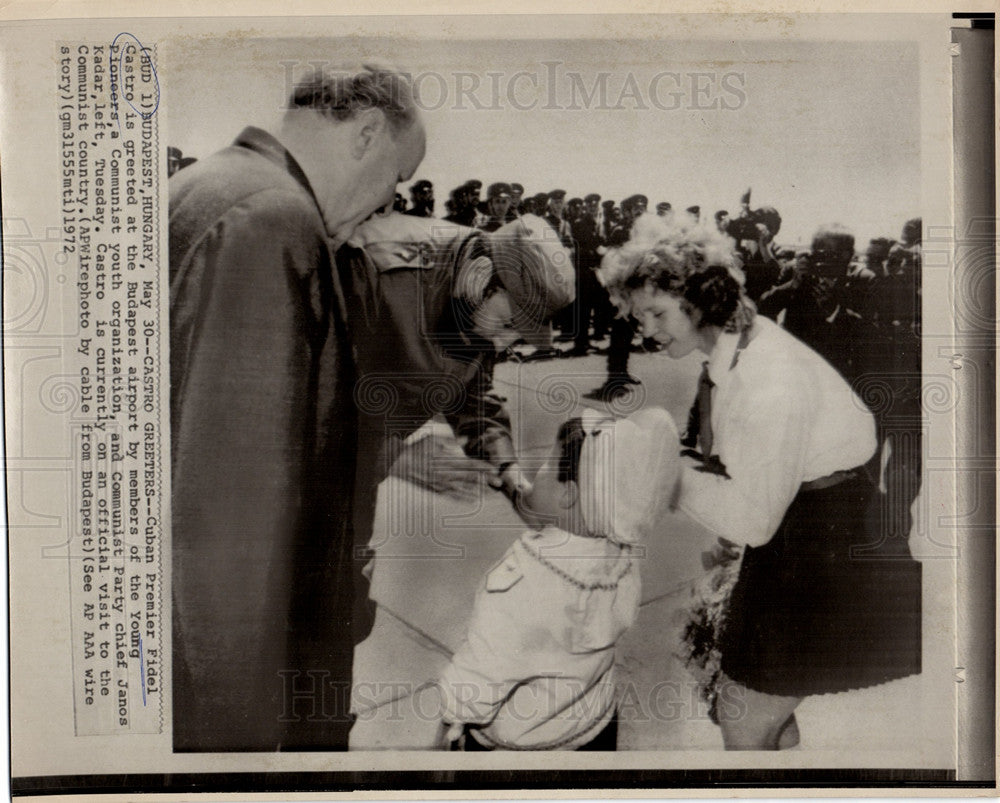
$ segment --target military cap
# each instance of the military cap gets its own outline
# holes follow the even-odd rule
[[[414,193],[418,192],[422,192],[433,188],[433,184],[429,180],[423,179],[417,181],[410,187],[410,191]]]
[[[497,197],[510,197],[511,193],[511,187],[509,184],[502,182],[498,182],[490,185],[487,191],[487,198],[489,199]]]
[[[585,203],[589,203],[593,201],[601,201],[601,195],[594,193],[592,193],[585,196],[584,201]]]
[[[566,191],[562,189],[556,189],[548,192],[548,199],[560,199],[565,197]]]
[[[517,328],[523,332],[546,327],[552,315],[572,302],[575,297],[575,272],[571,256],[543,219],[533,215],[524,215],[488,235],[491,241],[494,270],[518,311]]]
[[[623,200],[621,204],[623,208],[631,208],[639,205],[648,206],[648,198],[641,194],[635,194]]]

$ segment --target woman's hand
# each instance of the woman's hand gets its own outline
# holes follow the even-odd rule
[[[742,553],[742,547],[738,544],[720,536],[710,550],[702,553],[701,557],[703,566],[707,571],[719,566],[727,565],[738,559]]]
[[[435,739],[435,748],[439,750],[452,751],[461,749],[461,740],[464,730],[461,723],[454,724],[442,721],[439,726]]]

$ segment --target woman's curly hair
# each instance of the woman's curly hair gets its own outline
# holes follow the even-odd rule
[[[745,330],[752,322],[757,310],[743,292],[745,280],[732,240],[712,227],[701,225],[685,226],[667,222],[661,217],[646,214],[636,220],[630,240],[619,248],[609,250],[604,257],[598,275],[621,314],[627,314],[631,292],[647,286],[681,298],[688,312],[698,311],[694,317],[700,326],[718,326],[729,332]]]

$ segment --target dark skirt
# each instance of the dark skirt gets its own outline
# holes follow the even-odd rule
[[[576,748],[577,751],[616,751],[618,734],[618,715],[617,710],[609,722],[593,739]],[[479,743],[471,732],[475,727],[466,725],[462,750],[466,752],[491,751],[496,749]]]
[[[873,535],[865,533],[865,516],[874,488],[861,468],[852,478],[826,489],[799,491],[771,541],[759,548],[747,548],[720,640],[723,673],[749,688],[767,694],[798,697],[868,687],[921,672],[921,565],[908,554],[882,554],[872,547]]]

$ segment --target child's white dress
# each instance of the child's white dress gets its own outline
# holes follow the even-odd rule
[[[473,734],[484,745],[505,749],[573,749],[588,742],[608,724],[615,713],[614,650],[617,640],[634,622],[640,599],[640,577],[629,547],[616,547],[605,539],[581,537],[553,527],[524,532],[500,562],[489,571],[477,594],[466,638],[440,679],[446,722],[481,725]]]

